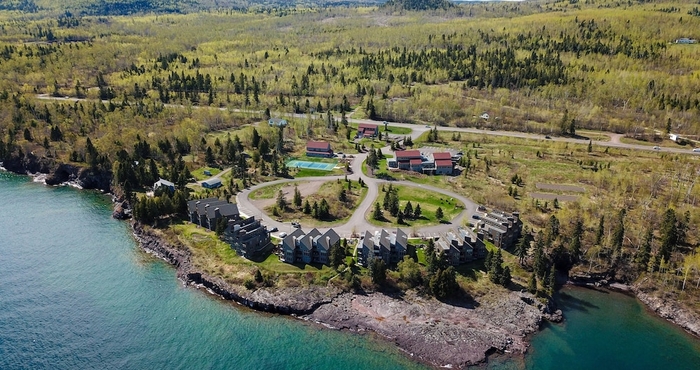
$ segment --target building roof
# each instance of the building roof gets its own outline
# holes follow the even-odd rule
[[[196,199],[188,201],[188,209],[190,213],[198,211],[197,210],[197,205],[200,204],[204,204],[217,202],[221,202],[218,198],[212,197],[210,198],[200,199]]]
[[[375,124],[361,123],[358,125],[358,129],[360,130],[367,129],[374,130],[378,130],[378,125]]]
[[[330,229],[325,233],[316,237],[317,248],[318,246],[325,250],[329,251],[331,246],[341,239],[339,236],[333,229]]]
[[[284,119],[278,118],[270,118],[268,121],[269,124],[274,125],[286,125],[287,123],[288,122]]]
[[[410,165],[420,165],[422,163],[421,159],[410,159]]]
[[[439,160],[445,160],[443,159],[451,160],[452,156],[451,153],[447,152],[439,152],[437,153],[433,153],[433,157],[436,161]]]
[[[420,158],[421,156],[419,151],[417,150],[406,150],[402,151],[396,151],[395,154],[396,158],[403,157],[415,157]]]
[[[174,183],[164,179],[160,178],[157,182],[154,183],[153,188],[155,189],[161,186],[165,186],[173,188],[175,187],[175,185]]]
[[[220,178],[212,178],[202,182],[202,185],[215,186],[217,186],[221,185],[222,182],[221,182]]]
[[[196,211],[201,217],[201,215],[205,215],[207,212],[208,207],[212,207],[215,208],[222,205],[229,204],[225,201],[214,199],[216,200],[205,202],[201,201],[203,202],[196,203]]]
[[[331,145],[327,142],[321,141],[309,141],[306,146],[308,150],[309,149],[313,148],[314,149],[320,149],[329,150]]]
[[[237,216],[239,213],[237,206],[238,205],[227,203],[226,204],[210,206],[206,208],[207,217],[211,219],[211,218],[215,218],[219,216],[224,217]],[[218,211],[218,215],[217,214]]]
[[[435,165],[438,167],[451,167],[452,165],[452,161],[449,159],[439,159],[435,161]]]

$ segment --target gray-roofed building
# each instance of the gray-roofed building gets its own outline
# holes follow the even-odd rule
[[[254,216],[244,219],[230,220],[227,228],[224,234],[226,240],[230,243],[232,248],[242,257],[250,259],[258,258],[262,256],[271,249],[269,232],[265,226],[261,224],[260,220],[256,220]]]
[[[482,218],[479,227],[487,236],[489,240],[493,242],[497,247],[507,249],[514,245],[514,244],[520,236],[522,229],[522,221],[520,220],[518,211],[511,214],[498,211],[493,211]]]
[[[402,260],[407,252],[408,241],[408,237],[402,230],[397,228],[395,232],[389,232],[386,230],[377,231],[374,235],[367,230],[361,244],[357,246],[358,254],[358,261],[361,265],[366,266],[371,258],[381,258],[387,264],[395,264]]]
[[[226,202],[217,198],[207,198],[205,199],[188,201],[188,208],[189,218],[191,222],[198,225],[211,230],[215,230],[218,220],[222,218],[226,219],[227,221],[241,219],[237,205]]]
[[[339,235],[331,228],[323,234],[314,227],[308,234],[303,232],[301,229],[297,229],[282,240],[281,247],[283,261],[289,263],[313,263],[328,264],[329,260],[330,248],[335,244],[340,241]]]
[[[171,191],[175,191],[175,184],[167,180],[161,178],[156,182],[154,183],[153,187],[153,191],[156,191],[159,187],[164,187],[170,190]]]

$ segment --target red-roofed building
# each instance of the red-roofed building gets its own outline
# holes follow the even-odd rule
[[[409,162],[410,170],[418,172],[422,172],[423,168],[421,159],[411,159]]]
[[[407,150],[403,151],[396,151],[395,154],[399,169],[408,170],[415,170],[419,172],[422,172],[422,168],[419,168],[414,165],[415,161],[420,165],[421,159],[421,153],[417,150]]]
[[[435,174],[448,174],[448,175],[452,174],[453,170],[453,163],[451,159],[437,159],[436,157],[435,164]]]
[[[333,152],[330,146],[330,143],[326,142],[314,141],[308,141],[306,147],[306,155],[313,157],[313,156],[320,157],[333,157]]]
[[[360,123],[358,126],[358,130],[357,137],[360,138],[364,137],[367,138],[373,138],[377,136],[379,131],[378,126],[379,125],[373,124]]]
[[[446,159],[451,160],[452,156],[451,153],[447,152],[440,152],[438,153],[433,153],[433,157],[435,161],[440,160],[444,160]]]

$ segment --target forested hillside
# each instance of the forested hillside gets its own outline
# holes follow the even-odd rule
[[[460,4],[446,9],[417,12],[391,7],[269,6],[206,2],[75,0],[62,7],[45,0],[25,0],[0,3],[0,158],[7,163],[33,157],[70,163],[111,174],[117,186],[130,190],[146,188],[161,175],[183,187],[199,164],[233,167],[237,180],[226,185],[227,196],[251,181],[285,175],[284,157],[306,140],[323,138],[347,145],[351,127],[339,127],[328,117],[352,117],[444,126],[477,127],[574,136],[582,129],[613,131],[649,141],[661,140],[670,132],[695,140],[700,133],[700,44],[674,42],[680,38],[700,39],[700,12],[695,2],[650,2],[580,1]],[[632,154],[589,151],[584,154],[563,145],[514,153],[503,147],[472,154],[477,178],[472,187],[494,184],[492,193],[466,194],[488,202],[532,210],[530,224],[543,233],[532,238],[551,265],[594,272],[615,272],[631,281],[645,274],[677,290],[693,266],[698,239],[697,183],[698,163],[693,157],[666,155],[645,159],[633,167]],[[576,169],[575,179],[602,190],[584,206],[576,202],[553,210],[526,199],[505,196],[509,179],[522,165],[558,160]],[[292,112],[324,114],[324,118],[292,120],[287,130],[260,129],[266,145],[253,144],[252,130],[229,135],[219,131],[237,129],[272,115]],[[178,193],[168,207],[182,207],[184,196]],[[520,154],[530,162],[517,164]],[[690,140],[675,145],[693,146]]]

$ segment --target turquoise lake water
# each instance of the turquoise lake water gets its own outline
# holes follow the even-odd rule
[[[195,289],[183,286],[172,267],[140,251],[132,237],[127,223],[111,219],[111,205],[108,197],[67,187],[54,188],[31,182],[29,178],[0,171],[0,369],[368,369],[422,369],[394,347],[370,336],[327,330],[290,318],[253,312]],[[700,369],[700,342],[658,318],[648,315],[635,300],[622,295],[576,289],[564,291],[559,298],[568,320],[563,325],[548,325],[534,337],[532,351],[523,359],[494,359],[487,368],[495,369]]]

